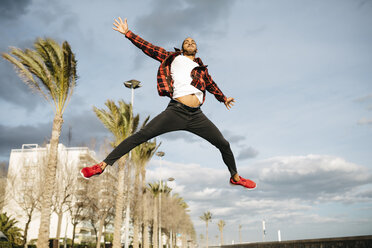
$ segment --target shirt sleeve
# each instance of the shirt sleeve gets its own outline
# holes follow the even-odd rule
[[[136,35],[132,32],[129,30],[125,35],[134,45],[140,49],[147,55],[154,59],[158,60],[159,62],[163,62],[170,54],[171,52],[166,51],[164,48],[157,46],[154,45],[141,38],[140,36]]]
[[[221,102],[226,102],[227,98],[222,92],[217,85],[213,80],[209,73],[208,74],[208,69],[207,71],[206,69],[205,74],[206,90],[215,96],[216,99]]]

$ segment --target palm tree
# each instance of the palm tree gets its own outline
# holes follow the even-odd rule
[[[203,243],[204,237],[204,235],[202,234],[199,235],[200,243]]]
[[[148,190],[152,193],[154,202],[153,203],[154,208],[153,209],[153,235],[152,233],[153,241],[152,239],[153,244],[153,248],[157,248],[158,246],[158,217],[159,219],[158,210],[158,196],[162,193],[167,195],[171,192],[171,188],[165,185],[163,181],[159,181],[161,182],[151,183],[147,184],[149,185]]]
[[[164,202],[164,198],[167,198],[172,190],[173,189],[167,186],[166,182],[164,183],[165,182],[161,180],[159,183],[160,184],[159,201],[159,217],[158,215],[159,220],[158,225],[159,231],[158,236],[159,234],[159,248],[161,248],[163,247],[162,240],[162,228],[164,227],[163,214],[162,214],[164,211],[164,206],[162,209],[161,202]]]
[[[33,90],[41,94],[54,108],[54,117],[48,157],[47,168],[45,175],[45,182],[44,193],[41,202],[41,215],[37,246],[40,248],[47,248],[48,246],[50,219],[52,203],[51,199],[53,194],[56,174],[58,145],[63,121],[63,114],[67,106],[76,85],[77,75],[76,68],[77,62],[68,42],[64,41],[61,47],[55,40],[49,38],[45,39],[38,38],[34,44],[35,50],[25,49],[24,51],[18,48],[11,48],[10,54],[6,53],[2,54],[3,58],[7,60],[13,64],[17,72],[26,85],[27,85]]]
[[[20,245],[22,242],[21,238],[22,236],[22,232],[21,234],[22,229],[18,228],[16,225],[18,221],[8,216],[7,213],[1,213],[0,216],[0,230],[8,239],[12,244],[15,244]]]
[[[59,242],[61,233],[62,225],[62,221],[64,213],[68,211],[68,206],[71,200],[73,192],[73,184],[76,172],[68,169],[68,165],[67,161],[64,163],[59,164],[59,168],[57,169],[56,182],[55,190],[53,194],[52,201],[52,210],[56,213],[58,217],[57,226],[56,238],[57,242],[57,247],[59,247]]]
[[[159,184],[155,183],[148,183],[149,186],[148,190],[152,193],[153,199],[153,226],[152,231],[153,229],[152,238],[153,248],[157,248],[158,246],[158,203],[157,198],[160,192],[160,189]]]
[[[136,164],[135,177],[134,198],[133,202],[134,207],[133,216],[133,248],[139,248],[139,229],[140,221],[139,216],[143,216],[142,220],[144,225],[143,228],[143,247],[147,248],[149,247],[148,222],[148,210],[145,203],[146,199],[145,197],[146,189],[145,182],[146,184],[146,166],[149,161],[153,156],[161,143],[158,146],[156,143],[156,138],[154,141],[150,141],[143,143],[135,148],[131,152],[131,160]],[[142,179],[141,190],[139,190],[140,182],[140,173]],[[142,126],[146,126],[149,116],[144,122]],[[137,206],[140,205],[140,207]]]
[[[187,213],[189,212],[188,207],[189,207],[182,197],[181,197],[176,193],[171,196],[166,198],[164,202],[164,211],[162,211],[162,215],[164,219],[165,228],[169,228],[169,237],[171,248],[173,248],[173,245],[177,242],[173,242],[175,237],[174,233],[182,233],[182,238],[186,237],[186,234],[192,234],[194,230],[193,225]],[[184,242],[186,241],[181,241]]]
[[[222,245],[224,244],[223,239],[223,229],[226,224],[225,221],[221,220],[218,222],[218,226],[220,233],[221,241],[221,245]]]
[[[211,212],[209,211],[205,212],[201,217],[200,215],[200,220],[201,218],[204,222],[205,220],[206,226],[206,247],[208,248],[208,223],[211,222],[212,216]]]
[[[136,115],[133,119],[132,110],[132,105],[124,102],[123,100],[119,101],[119,107],[112,100],[107,100],[105,104],[108,109],[108,111],[94,107],[94,111],[97,116],[108,130],[113,134],[115,139],[111,144],[114,147],[118,146],[122,141],[133,133],[137,128],[139,120],[139,115]],[[116,201],[115,208],[114,231],[114,235],[113,248],[121,248],[120,237],[120,231],[122,224],[122,217],[124,206],[124,187],[125,165],[129,154],[127,154],[120,159],[119,158],[118,165],[119,170],[118,173],[118,181]]]

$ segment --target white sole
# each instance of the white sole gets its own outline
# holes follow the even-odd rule
[[[105,170],[102,171],[102,173],[93,175],[90,177],[85,177],[80,169],[80,173],[83,178],[87,180],[90,180],[92,177],[97,176],[98,176],[104,173]]]
[[[239,185],[233,184],[229,182],[230,186],[234,187],[237,186],[243,187],[246,191],[247,190],[251,191],[256,189],[257,188],[257,184],[256,182],[256,187],[254,188],[248,188],[241,185]]]
[[[84,176],[82,172],[81,171],[80,169],[80,173],[82,177],[86,180],[90,180],[90,178]]]

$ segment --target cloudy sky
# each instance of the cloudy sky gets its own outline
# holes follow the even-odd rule
[[[217,244],[218,220],[225,220],[224,242],[239,241],[238,226],[242,224],[242,238],[244,242],[262,241],[262,220],[266,221],[266,240],[277,240],[277,231],[281,230],[282,240],[359,235],[372,234],[372,1],[368,0],[279,0],[160,0],[128,1],[120,0],[100,1],[2,0],[0,4],[0,52],[9,52],[9,47],[30,48],[37,37],[51,37],[59,42],[68,41],[77,57],[79,80],[71,101],[65,113],[61,142],[68,146],[68,129],[72,132],[71,146],[90,145],[95,138],[98,148],[104,139],[112,138],[92,112],[93,105],[103,109],[106,99],[130,101],[130,91],[121,84],[128,79],[139,79],[144,86],[135,92],[134,110],[143,117],[155,116],[165,108],[170,99],[157,96],[156,81],[158,62],[146,56],[112,28],[114,18],[127,16],[130,29],[152,43],[170,50],[181,45],[183,38],[190,36],[197,41],[199,53],[214,79],[225,94],[236,99],[236,105],[229,111],[209,93],[202,108],[204,112],[220,129],[231,144],[240,174],[258,182],[258,188],[254,192],[228,186],[229,174],[217,149],[197,136],[183,132],[169,133],[158,138],[165,155],[161,162],[158,157],[149,162],[149,179],[173,177],[177,180],[171,183],[174,190],[182,195],[190,206],[192,218],[198,234],[205,234],[205,224],[198,218],[205,211],[212,211],[213,220],[210,226],[210,243]],[[41,144],[50,137],[53,108],[38,95],[32,94],[18,77],[10,64],[2,58],[0,64],[0,161],[9,161],[10,150],[31,143]]]

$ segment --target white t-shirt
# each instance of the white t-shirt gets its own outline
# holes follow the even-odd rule
[[[174,82],[173,88],[173,99],[183,96],[192,94],[196,95],[201,104],[203,100],[203,92],[191,85],[192,80],[191,76],[191,72],[195,67],[199,66],[197,63],[186,57],[182,55],[180,55],[175,58],[171,64],[171,75]]]

